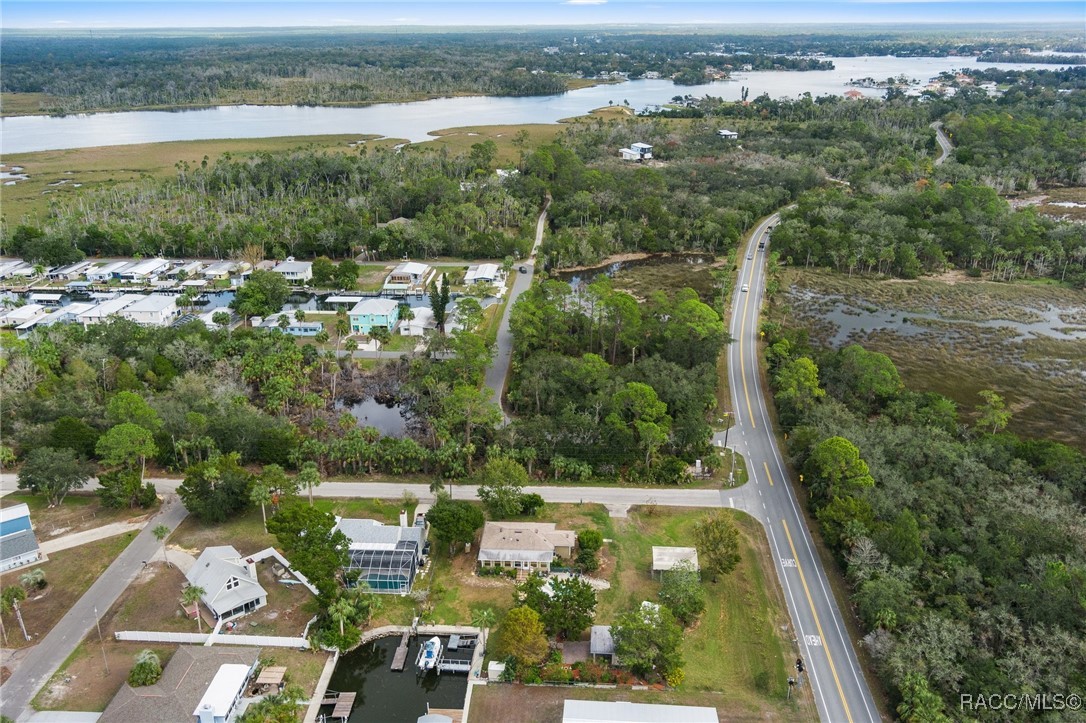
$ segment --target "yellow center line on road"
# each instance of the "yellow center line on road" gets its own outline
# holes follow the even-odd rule
[[[769,481],[770,486],[774,486],[773,479],[770,473],[767,462],[764,461],[763,464],[765,469],[766,475]]]
[[[753,413],[745,370],[744,340],[746,335],[745,329],[748,316],[747,313],[749,305],[750,292],[748,291],[744,303],[741,325],[739,343],[739,348],[741,367],[741,375],[744,393],[748,409],[748,417],[750,421],[751,429],[756,428],[756,424]],[[748,283],[748,290],[753,281],[754,272],[756,264],[752,263]],[[752,245],[755,245],[755,253],[757,253],[756,247],[758,232],[752,238]]]
[[[830,651],[821,627],[819,619],[800,564],[797,553],[786,522],[782,518],[781,522],[800,576],[802,585],[808,601],[819,635],[821,646],[825,651],[830,668],[848,721],[853,723],[853,719],[842,689],[836,669],[834,665]]]

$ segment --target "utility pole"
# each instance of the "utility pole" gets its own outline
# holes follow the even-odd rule
[[[95,605],[94,611],[96,626],[100,641],[101,650],[103,658],[104,670],[105,677],[110,674],[106,652],[104,646],[104,640],[101,632],[99,614]]]

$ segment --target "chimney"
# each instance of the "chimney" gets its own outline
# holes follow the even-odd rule
[[[198,723],[214,723],[215,720],[214,710],[210,703],[205,703],[197,710],[197,719]]]
[[[248,568],[249,575],[252,580],[257,580],[257,573],[255,561],[251,558],[248,558],[246,561]]]
[[[399,523],[401,527],[408,527],[407,520],[407,513],[405,509],[401,509],[399,517]]]

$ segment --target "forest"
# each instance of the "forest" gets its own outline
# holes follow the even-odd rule
[[[905,388],[890,358],[855,345],[817,354],[806,342],[805,333],[768,323],[766,358],[782,425],[788,433],[788,450],[823,538],[845,571],[853,604],[865,630],[864,643],[904,722],[957,720],[959,693],[976,690],[1021,691],[1077,691],[1086,685],[1086,539],[1082,524],[1082,507],[1086,500],[1086,456],[1070,447],[1045,440],[1026,440],[1013,434],[1014,418],[999,395],[983,391],[980,417],[969,427],[959,420],[955,403],[935,393],[918,393]],[[1026,712],[1008,716],[1005,711],[974,711],[978,720],[1027,720]]]

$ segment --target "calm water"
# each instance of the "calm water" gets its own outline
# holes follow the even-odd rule
[[[399,636],[381,639],[361,647],[343,656],[337,664],[328,686],[330,690],[341,692],[357,691],[358,695],[349,723],[413,723],[427,712],[427,704],[435,708],[459,709],[463,707],[467,684],[467,675],[445,673],[439,676],[434,671],[423,677],[416,677],[414,665],[419,643],[426,640],[421,637],[411,642],[407,667],[404,672],[391,672],[390,667],[394,652],[400,641]]]
[[[973,58],[918,58],[862,57],[858,58],[826,58],[836,63],[833,71],[793,72],[762,71],[736,74],[731,80],[696,86],[676,86],[669,80],[641,80],[581,89],[556,96],[508,98],[484,97],[459,97],[400,104],[383,104],[360,108],[341,108],[286,106],[238,106],[174,112],[148,111],[75,115],[64,117],[32,116],[0,119],[0,151],[5,154],[60,149],[186,140],[332,134],[375,134],[417,142],[429,139],[430,131],[461,126],[534,123],[552,123],[612,103],[619,105],[626,101],[637,110],[668,102],[674,95],[713,96],[738,101],[743,86],[750,89],[750,99],[767,92],[772,98],[797,97],[808,91],[814,96],[844,93],[849,79],[897,77],[902,74],[921,82],[943,71],[965,67],[1054,68],[1049,65],[1013,63],[979,65]],[[884,91],[873,89],[858,89],[866,95],[880,98]]]
[[[389,406],[372,398],[349,406],[345,409],[358,420],[362,426],[373,427],[379,430],[383,436],[398,437],[406,437],[407,429],[407,420],[403,417],[401,405],[395,404]]]

